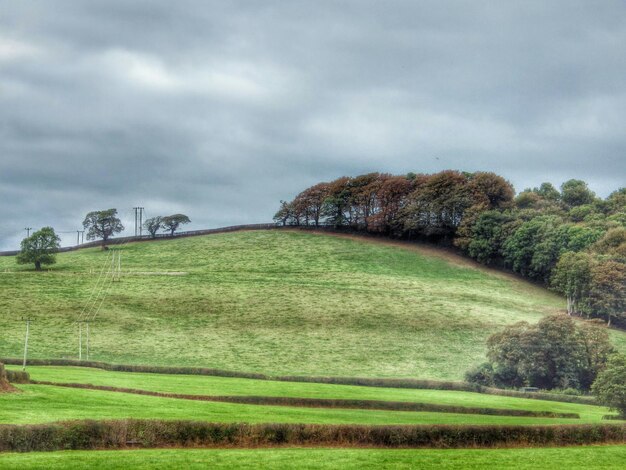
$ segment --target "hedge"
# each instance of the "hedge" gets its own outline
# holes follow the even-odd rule
[[[281,424],[235,424],[182,421],[142,420],[106,420],[102,421],[73,421],[39,425],[0,425],[0,451],[10,452],[107,449],[171,447],[263,447],[286,446],[328,446],[396,448],[460,448],[558,446],[600,444],[626,444],[626,425],[599,424],[548,426],[452,426],[448,425],[384,426],[349,425]]]

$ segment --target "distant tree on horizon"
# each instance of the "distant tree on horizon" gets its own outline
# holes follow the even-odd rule
[[[156,238],[156,233],[164,227],[163,222],[163,217],[158,216],[147,219],[144,223],[144,226],[150,234],[152,238]]]
[[[175,231],[179,228],[180,225],[186,224],[191,222],[188,216],[183,214],[176,214],[168,216],[162,217],[161,222],[164,229],[170,231],[170,236],[174,236]]]
[[[98,238],[102,238],[102,246],[105,250],[107,240],[114,234],[123,231],[124,227],[117,215],[117,209],[113,208],[105,210],[88,212],[83,222],[83,226],[87,231],[87,240],[94,240]]]

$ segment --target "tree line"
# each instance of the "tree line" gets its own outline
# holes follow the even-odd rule
[[[21,241],[21,248],[16,258],[17,264],[34,264],[36,270],[41,270],[43,265],[50,265],[56,263],[56,254],[60,246],[60,238],[51,227],[44,227]],[[123,231],[124,227],[117,214],[117,208],[88,212],[83,221],[83,226],[87,233],[87,240],[102,239],[102,248],[106,250],[106,243],[114,235]],[[146,220],[143,225],[150,234],[152,238],[156,238],[158,231],[163,230],[172,237],[180,226],[191,222],[188,216],[183,214],[175,214],[168,216],[157,216]]]
[[[626,188],[618,189],[604,199],[597,197],[584,181],[572,179],[562,184],[559,191],[550,183],[527,189],[516,195],[513,186],[502,177],[490,172],[471,173],[448,170],[433,174],[394,175],[382,173],[372,173],[315,184],[301,192],[291,201],[282,201],[273,220],[282,225],[317,227],[327,226],[411,240],[422,239],[458,247],[462,252],[481,263],[509,269],[529,279],[548,286],[566,297],[568,314],[600,319],[626,328]]]

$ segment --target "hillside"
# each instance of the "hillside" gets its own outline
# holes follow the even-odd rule
[[[460,379],[467,368],[483,359],[485,338],[506,324],[522,320],[536,321],[544,314],[564,309],[564,301],[550,292],[507,275],[489,271],[441,250],[295,231],[254,231],[121,245],[122,281],[106,284],[100,293],[108,293],[91,326],[91,359],[111,362],[174,365],[191,365],[279,374],[417,377],[439,379]],[[94,292],[102,266],[108,266],[111,250],[87,249],[58,255],[58,262],[49,272],[37,273],[16,264],[12,257],[0,258],[0,327],[3,339],[0,343],[0,357],[18,357],[21,353],[24,325],[18,321],[23,314],[33,317],[29,347],[31,357],[76,357],[78,353],[78,326],[74,323]],[[626,334],[611,332],[619,348],[626,351]]]

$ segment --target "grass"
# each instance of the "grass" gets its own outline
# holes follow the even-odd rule
[[[332,409],[253,405],[193,401],[170,398],[163,398],[104,391],[77,389],[40,385],[17,385],[22,393],[0,395],[0,423],[13,424],[34,424],[77,419],[119,419],[126,418],[149,419],[176,419],[231,423],[268,423],[349,424],[462,424],[537,425],[579,424],[599,421],[593,414],[578,419],[537,418],[447,413],[390,411],[349,409]]]
[[[70,451],[18,454],[0,454],[0,467],[7,469],[29,469],[33,468],[60,469],[123,469],[127,468],[150,469],[174,468],[201,469],[209,468],[224,469],[240,468],[247,469],[258,468],[273,469],[296,468],[302,469],[425,468],[464,469],[505,468],[525,470],[530,469],[550,469],[573,468],[599,469],[620,468],[626,467],[626,446],[585,446],[565,448],[439,450],[426,449],[422,450],[340,449],[259,449],[241,450],[237,449],[183,450],[171,449],[119,451]]]
[[[536,321],[544,314],[561,310],[565,302],[550,292],[520,280],[476,268],[461,259],[433,250],[408,249],[375,242],[290,231],[256,231],[214,235],[121,246],[123,279],[112,285],[91,329],[91,359],[111,362],[201,366],[279,374],[409,377],[458,380],[469,367],[483,360],[487,336],[505,325],[521,320]],[[12,257],[0,257],[0,311],[12,313],[0,315],[0,356],[20,356],[24,325],[14,320],[25,313],[34,318],[29,346],[31,357],[77,357],[78,333],[75,321],[86,304],[109,254],[94,248],[57,255],[58,262],[48,272],[36,273],[30,267],[17,265]],[[626,350],[626,334],[616,332],[613,336],[621,350]]]
[[[238,395],[338,399],[416,402],[469,407],[515,409],[564,413],[579,413],[582,421],[575,420],[574,422],[599,422],[608,411],[605,407],[500,396],[468,392],[414,389],[402,389],[340,385],[258,380],[204,376],[153,374],[105,371],[91,368],[41,366],[28,368],[33,380],[73,383],[81,383],[147,390],[160,392],[205,395]],[[7,366],[8,369],[18,369],[14,366]]]

